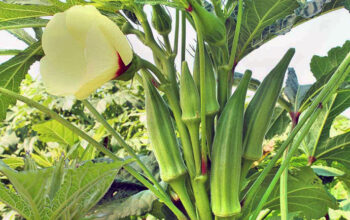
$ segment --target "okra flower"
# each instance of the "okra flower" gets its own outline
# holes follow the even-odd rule
[[[78,99],[84,99],[106,82],[119,76],[127,70],[129,65],[132,61],[133,55],[131,48],[125,36],[121,31],[116,24],[103,15],[93,6],[75,6],[62,13],[56,13],[47,25],[42,38],[42,44],[45,55],[41,60],[40,72],[44,83],[49,93],[62,96],[73,95]]]

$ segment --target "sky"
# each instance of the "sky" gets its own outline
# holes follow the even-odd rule
[[[350,14],[346,9],[341,9],[313,19],[298,26],[288,33],[284,35],[276,37],[251,53],[242,60],[237,67],[236,71],[243,72],[247,69],[253,70],[253,77],[262,80],[271,69],[275,66],[286,51],[291,47],[296,48],[296,53],[289,66],[294,67],[300,83],[305,84],[314,82],[315,80],[311,73],[309,64],[313,55],[325,56],[328,50],[334,47],[343,45],[346,40],[350,40]],[[16,39],[11,35],[5,31],[0,31],[0,49],[22,49],[26,47],[24,43]],[[132,35],[129,39],[135,52],[145,59],[152,59],[151,51],[143,45]],[[187,28],[187,41],[188,45],[194,45],[195,33],[191,28]],[[30,69],[29,73],[37,78],[39,75],[39,63],[37,62]],[[11,57],[8,56],[0,56],[0,63],[5,61]],[[186,57],[190,59],[189,53]]]

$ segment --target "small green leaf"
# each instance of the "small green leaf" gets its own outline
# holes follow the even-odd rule
[[[52,120],[39,124],[37,124],[32,127],[32,129],[38,132],[40,136],[39,137],[40,140],[44,142],[56,142],[60,144],[71,146],[73,146],[79,139],[77,135],[73,132],[61,124],[54,120]]]
[[[39,41],[26,49],[21,53],[0,65],[0,87],[1,87],[17,92],[19,91],[19,86],[21,82],[24,78],[28,71],[30,66],[40,57],[36,55],[41,51],[41,45]],[[3,95],[0,95],[0,120],[5,119],[7,109],[10,104],[14,104],[15,100],[9,98]]]

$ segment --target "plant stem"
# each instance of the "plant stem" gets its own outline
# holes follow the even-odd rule
[[[342,62],[337,69],[327,84],[324,88],[315,99],[299,122],[288,137],[284,142],[276,154],[271,160],[267,166],[262,172],[248,191],[245,196],[245,204],[250,204],[260,186],[260,185],[271,170],[276,162],[280,158],[284,151],[291,142],[298,132],[304,125],[308,119],[313,113],[320,103],[326,98],[328,94],[332,93],[339,87],[340,83],[344,80],[346,76],[350,71],[350,69],[347,68],[350,62],[350,52]],[[301,135],[299,138],[303,138]]]
[[[206,141],[206,101],[205,96],[206,98],[205,81],[205,59],[204,42],[198,19],[196,14],[194,12],[193,17],[193,19],[196,27],[197,33],[197,38],[199,50],[199,61],[200,83],[200,101],[201,107],[200,105],[201,114],[200,112],[201,120],[201,146],[202,164],[204,164],[206,170],[207,162],[207,154],[208,156]],[[207,174],[206,171],[202,170],[202,172],[205,176]]]
[[[162,35],[164,41],[165,47],[168,53],[171,54],[172,52],[172,50],[168,35]]]
[[[177,55],[178,50],[179,32],[179,9],[176,9],[175,22],[175,31],[174,44],[174,48],[173,53],[176,57]]]
[[[288,218],[288,164],[286,168],[283,172],[280,181],[280,206],[281,220],[287,220]],[[288,147],[287,147],[283,155],[283,160],[284,162],[287,158],[288,151]]]
[[[162,194],[167,195],[163,190],[163,189],[155,178],[149,170],[145,165],[139,158],[134,151],[131,146],[128,145],[123,139],[120,134],[116,131],[115,130],[92,105],[89,101],[85,99],[86,100],[82,100],[82,102],[94,116],[108,131],[118,142],[131,156],[131,157],[135,159],[137,163],[143,171],[148,179],[150,179],[153,184],[157,187]]]
[[[193,17],[197,31],[197,39],[199,48],[200,68],[199,67],[200,75],[200,98],[201,104],[200,108],[201,112],[200,115],[201,121],[201,158],[202,162],[201,171],[202,175],[201,176],[202,180],[197,182],[199,183],[197,184],[194,183],[193,187],[194,189],[196,202],[200,217],[207,219],[212,219],[212,218],[208,195],[205,189],[205,184],[208,175],[207,170],[207,154],[208,156],[206,141],[206,117],[205,94],[206,96],[205,87],[205,59],[204,42],[202,34],[198,20],[197,16],[194,12]],[[194,188],[199,187],[196,189]],[[208,211],[210,214],[209,216]]]
[[[191,220],[196,220],[197,218],[196,212],[191,200],[187,192],[187,189],[185,185],[185,176],[183,176],[181,177],[176,179],[170,182],[169,183],[171,187],[172,187],[179,197],[185,209]]]
[[[233,39],[229,61],[226,67],[227,72],[228,71],[231,71],[233,68],[236,56],[238,44],[240,33],[240,29],[242,21],[243,7],[243,0],[239,0],[238,7],[238,13],[236,25],[235,30],[235,34]]]
[[[189,131],[190,136],[191,140],[194,158],[195,164],[196,176],[200,176],[201,174],[201,158],[200,154],[199,137],[199,122],[189,122],[186,124]]]
[[[184,60],[185,62],[186,46],[186,13],[187,12],[183,11],[181,13],[181,64]]]
[[[98,150],[102,152],[113,160],[120,161],[123,159],[119,158],[101,144],[92,138],[87,134],[53,111],[42,105],[34,101],[19,94],[13,92],[4,88],[0,88],[0,93],[1,93],[9,97],[23,102],[27,104],[28,106],[33,107],[41,111],[49,116],[76,134],[80,137],[84,139]],[[169,207],[179,219],[187,219],[184,215],[172,202],[168,196],[165,196],[159,191],[134,169],[128,165],[123,167],[132,175],[149,189]]]
[[[168,82],[160,70],[154,65],[148,61],[140,58],[140,59],[142,63],[142,67],[146,68],[152,71],[157,77],[160,81],[162,83],[166,83]]]
[[[309,120],[301,130],[300,135],[296,141],[293,144],[287,156],[281,165],[263,196],[254,212],[252,217],[249,218],[252,219],[256,219],[268,198],[273,190],[284,170],[288,165],[290,160],[295,152],[298,148],[301,142],[305,136],[309,131],[314,122],[317,118],[322,109],[318,108],[309,119]],[[281,216],[283,220],[288,216]],[[280,213],[286,215],[288,214],[286,213]],[[281,206],[281,210],[282,212],[282,207]],[[288,210],[283,210],[283,211],[287,211]]]

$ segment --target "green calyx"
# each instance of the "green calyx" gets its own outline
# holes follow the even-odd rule
[[[141,69],[142,67],[140,57],[135,54],[134,53],[133,58],[130,64],[124,67],[124,72],[123,72],[114,79],[118,80],[127,81],[132,79],[137,71]]]
[[[191,14],[194,13],[193,16],[197,16],[202,34],[205,41],[216,46],[220,46],[226,43],[226,29],[223,21],[221,20],[212,13],[206,10],[205,8],[195,1],[191,1],[192,11],[190,11]]]
[[[155,30],[157,30],[158,33],[162,35],[166,35],[170,33],[171,29],[171,25],[172,21],[171,18],[165,8],[159,5],[153,5],[152,8],[152,24]]]
[[[246,93],[251,76],[251,71],[247,71],[239,85],[225,106],[219,119],[213,143],[212,152],[212,165],[210,182],[212,210],[216,217],[228,217],[236,215],[241,212],[241,208],[239,199],[240,187],[241,157],[242,157],[242,139],[244,116],[244,109]]]
[[[186,174],[187,172],[183,159],[181,156],[180,149],[177,142],[174,128],[172,123],[170,114],[166,104],[158,92],[149,79],[148,79],[143,76],[143,80],[145,91],[145,96],[147,123],[147,129],[149,133],[150,141],[154,152],[160,167],[160,172],[162,180],[168,183],[177,179]]]
[[[250,160],[259,160],[263,154],[262,146],[265,135],[272,116],[273,110],[275,106],[281,90],[283,83],[285,74],[289,64],[295,52],[295,48],[290,48],[286,53],[280,61],[274,68],[265,78],[257,90],[253,98],[250,102],[246,110],[244,118],[244,149],[243,158]]]

